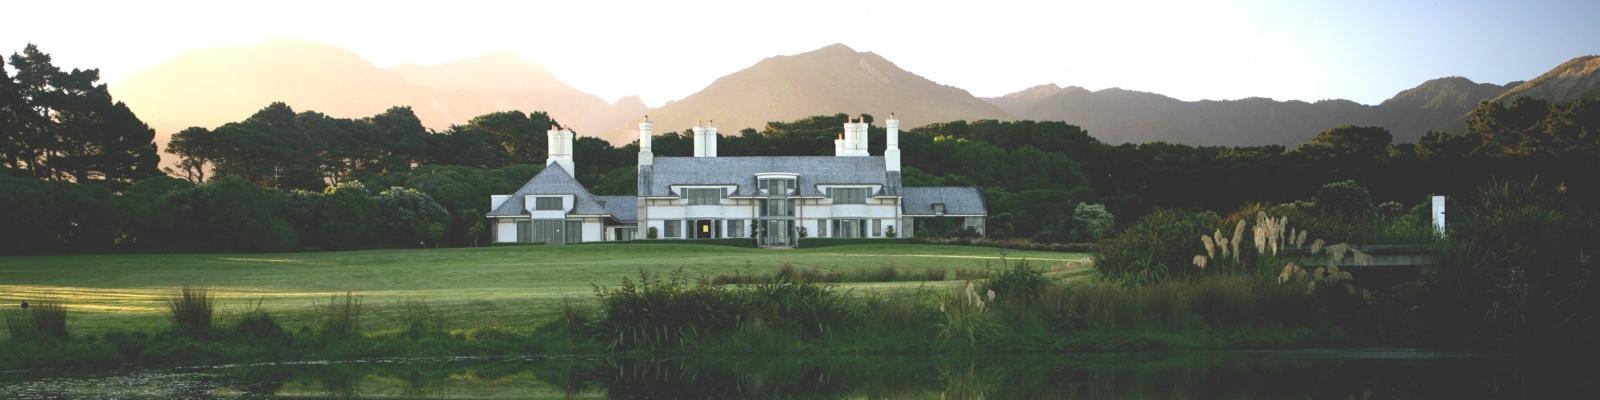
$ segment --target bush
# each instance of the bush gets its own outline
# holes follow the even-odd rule
[[[625,278],[618,288],[595,287],[604,314],[597,323],[601,337],[610,341],[609,346],[614,349],[681,347],[702,338],[725,335],[740,330],[794,329],[806,334],[817,335],[826,334],[853,317],[844,297],[834,292],[830,286],[781,278],[748,285],[718,285],[704,280],[691,285],[684,270],[678,269],[666,278],[640,270],[637,284]]]
[[[192,337],[204,337],[210,333],[215,311],[215,302],[208,289],[185,286],[167,300],[168,313],[174,324],[176,331],[185,336]]]
[[[1314,201],[1319,211],[1326,215],[1348,218],[1368,217],[1374,214],[1375,208],[1369,190],[1352,180],[1325,184],[1316,191]]]
[[[655,227],[648,227],[646,237],[648,239],[658,239],[658,229]]]
[[[1110,236],[1115,228],[1115,218],[1102,204],[1094,204],[1080,203],[1075,207],[1072,217],[1077,226],[1075,234],[1077,240],[1091,242],[1101,240]]]
[[[1120,234],[1100,244],[1095,253],[1095,267],[1105,279],[1128,284],[1147,284],[1157,282],[1173,277],[1196,275],[1199,270],[1192,265],[1196,250],[1196,238],[1212,233],[1218,226],[1218,216],[1209,212],[1194,212],[1172,209],[1159,209],[1135,222]]]
[[[29,308],[8,309],[3,313],[8,332],[13,339],[45,339],[64,340],[69,337],[67,322],[67,312],[64,305],[60,301],[46,299],[31,303],[24,302]]]
[[[332,296],[328,305],[323,309],[322,334],[327,337],[346,337],[358,335],[361,315],[361,298],[348,292],[345,294]]]
[[[406,300],[399,304],[397,318],[401,325],[405,335],[413,339],[418,339],[430,333],[446,331],[444,320],[443,316],[429,305],[426,301],[416,300]]]
[[[586,330],[592,318],[593,310],[588,306],[578,304],[576,300],[571,298],[564,298],[561,303],[559,310],[559,321],[562,327],[569,332],[581,332]]]
[[[288,339],[289,335],[269,313],[261,309],[258,302],[255,308],[243,314],[234,326],[233,332],[236,336],[247,340],[261,342],[280,342]]]
[[[946,279],[948,275],[948,270],[943,267],[927,267],[924,272],[923,281],[942,281]]]
[[[1014,304],[1032,304],[1037,298],[1040,291],[1048,282],[1040,269],[1030,266],[1026,260],[1013,263],[1002,260],[1002,267],[987,273],[988,279],[984,286],[985,290],[995,293],[1003,301]]]
[[[936,300],[939,306],[940,322],[935,325],[938,339],[947,342],[957,339],[964,339],[970,345],[975,346],[980,339],[986,338],[998,333],[999,324],[994,314],[990,312],[990,307],[996,298],[995,292],[990,290],[980,293],[972,282],[968,282],[960,291],[940,291]]]
[[[917,237],[908,240],[912,243],[947,245],[965,245],[1019,250],[1065,252],[1093,252],[1096,245],[1089,243],[1045,243],[1024,239],[996,239],[984,237]]]
[[[1448,243],[1439,259],[1438,273],[1429,285],[1424,309],[1431,335],[1458,345],[1486,347],[1521,347],[1568,352],[1581,349],[1596,350],[1593,338],[1600,334],[1600,286],[1591,282],[1600,272],[1600,264],[1592,256],[1600,251],[1600,228],[1567,194],[1537,181],[1493,181],[1459,206],[1448,232]]]

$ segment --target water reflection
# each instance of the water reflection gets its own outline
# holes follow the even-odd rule
[[[0,398],[187,398],[606,398],[621,399],[702,398],[718,399],[785,398],[808,399],[863,398],[1039,399],[1062,398],[1560,398],[1585,397],[1595,391],[1593,368],[1505,357],[1465,356],[1406,351],[1211,352],[1162,354],[1105,354],[1034,356],[936,357],[709,357],[657,359],[579,358],[473,359],[432,359],[233,366],[61,377],[59,372],[0,373]]]

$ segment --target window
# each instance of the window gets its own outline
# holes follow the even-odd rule
[[[527,230],[523,237],[527,239],[523,242],[544,243],[549,243],[553,242],[559,238],[558,234],[562,227],[564,220],[545,219],[538,219],[530,221]]]
[[[866,204],[866,200],[868,189],[864,188],[833,188],[829,190],[830,196],[833,200],[833,204]]]
[[[563,199],[560,197],[535,197],[535,210],[545,211],[556,210],[563,210]]]
[[[832,221],[834,236],[836,238],[860,238],[865,237],[866,220],[862,219],[837,219]]]
[[[663,237],[672,238],[679,238],[682,232],[681,221],[677,220],[668,220],[664,222]]]
[[[882,219],[872,219],[872,237],[882,237]]]
[[[519,221],[515,223],[517,227],[516,242],[523,243],[527,243],[532,242],[532,221]]]
[[[790,200],[776,199],[763,200],[760,216],[794,216],[794,202]]]
[[[943,214],[947,211],[944,203],[932,203],[932,211],[936,214]]]
[[[582,221],[566,221],[566,224],[564,234],[564,243],[577,243],[582,242]]]
[[[743,220],[733,219],[726,221],[727,227],[725,231],[727,233],[726,237],[731,238],[742,238],[746,237],[744,226],[745,222]]]
[[[683,198],[687,199],[689,205],[712,205],[719,204],[722,197],[722,193],[723,189],[717,188],[682,188]]]
[[[817,228],[816,236],[820,238],[827,237],[828,227],[828,220],[819,220],[817,224]]]
[[[769,195],[790,195],[793,190],[797,187],[793,178],[763,178],[758,181],[758,188],[762,194]]]

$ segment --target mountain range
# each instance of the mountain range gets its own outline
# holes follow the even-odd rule
[[[1265,98],[1184,101],[1154,93],[1114,88],[1092,91],[1079,87],[1044,84],[994,98],[979,98],[962,89],[938,83],[901,68],[880,55],[836,44],[800,54],[770,57],[718,79],[700,91],[652,110],[633,95],[612,103],[568,85],[537,64],[512,53],[495,53],[439,65],[401,65],[381,69],[347,49],[304,40],[277,39],[251,45],[194,50],[135,74],[110,89],[158,132],[156,141],[163,146],[169,134],[190,126],[212,127],[242,119],[272,101],[284,101],[298,110],[314,110],[338,117],[365,117],[399,105],[411,106],[427,127],[440,130],[482,114],[502,110],[545,111],[583,135],[600,137],[620,145],[634,140],[636,122],[647,113],[660,132],[686,129],[699,121],[711,121],[726,133],[819,114],[895,113],[906,128],[950,120],[1058,120],[1084,127],[1092,135],[1107,143],[1169,142],[1196,145],[1292,145],[1305,142],[1320,131],[1343,124],[1381,126],[1394,133],[1396,141],[1413,141],[1429,130],[1453,128],[1481,101],[1528,96],[1557,101],[1600,96],[1600,56],[1577,57],[1531,80],[1498,85],[1455,76],[1429,80],[1374,106],[1346,100],[1280,101]]]

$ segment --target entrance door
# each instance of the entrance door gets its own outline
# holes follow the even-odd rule
[[[762,229],[761,236],[763,240],[763,245],[771,247],[789,247],[794,245],[793,240],[793,220],[761,220]]]
[[[693,223],[693,232],[691,237],[697,239],[709,239],[714,238],[714,221],[710,220],[695,220]]]

